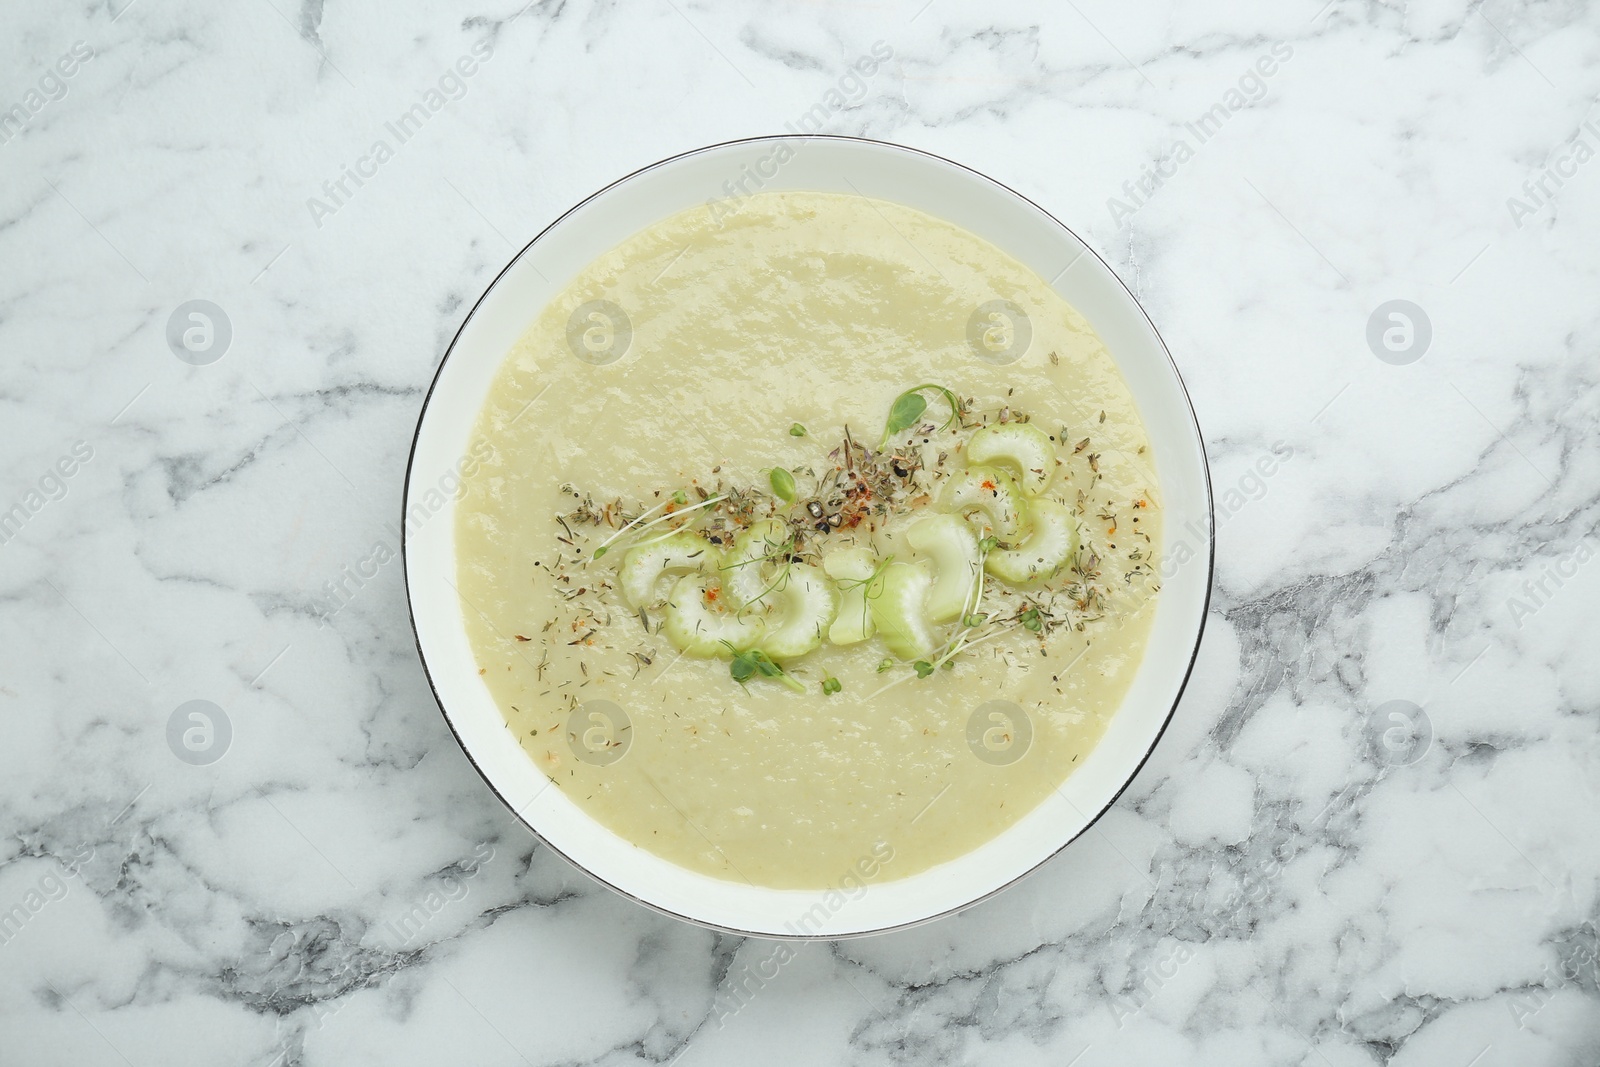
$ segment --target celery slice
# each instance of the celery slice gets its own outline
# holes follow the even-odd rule
[[[738,608],[748,608],[771,603],[778,578],[779,567],[774,565],[773,558],[789,543],[790,535],[787,525],[777,519],[767,519],[752,524],[737,537],[732,548],[723,559],[720,567],[725,589],[730,591]]]
[[[931,623],[944,623],[963,615],[975,598],[976,583],[981,581],[982,565],[977,538],[968,522],[955,514],[935,514],[918,519],[907,531],[907,540],[915,550],[931,558],[935,569],[935,577],[926,601],[926,616]]]
[[[1052,500],[1042,499],[1031,502],[1033,526],[1030,534],[1022,544],[1012,549],[995,549],[987,555],[985,565],[988,572],[1007,582],[1020,584],[1051,577],[1062,568],[1077,549],[1079,541],[1077,524],[1068,508]]]
[[[996,467],[973,466],[951,477],[944,489],[941,502],[947,509],[965,515],[976,510],[986,516],[985,532],[1008,544],[1016,543],[1026,528],[1028,516],[1023,496],[1013,477]]]
[[[661,600],[657,590],[660,579],[666,574],[690,571],[717,572],[721,556],[715,547],[698,534],[688,531],[679,531],[634,547],[628,553],[619,573],[620,587],[626,602],[636,610]]]
[[[920,564],[895,562],[886,567],[881,579],[882,592],[870,602],[874,621],[889,650],[902,659],[925,659],[932,655],[935,644],[925,612],[927,595],[932,584],[932,579],[925,567]]]
[[[986,465],[1000,465],[1014,469],[1024,494],[1038,497],[1054,478],[1057,461],[1055,446],[1047,434],[1028,423],[1011,422],[986,426],[976,431],[967,446],[966,452],[969,464]]]
[[[801,656],[819,647],[838,613],[839,593],[833,582],[819,567],[796,564],[788,567],[775,590],[775,597],[780,604],[777,624],[771,627],[760,643],[760,648],[775,660]]]
[[[838,611],[828,631],[828,640],[837,645],[855,644],[868,639],[876,632],[868,602],[876,597],[881,581],[873,578],[878,564],[872,553],[865,548],[853,547],[833,550],[823,557],[823,570],[838,584],[840,600]]]
[[[679,579],[673,587],[667,601],[662,629],[671,643],[686,654],[703,658],[730,657],[734,651],[743,651],[756,645],[766,633],[766,622],[763,616],[713,608],[707,594],[714,592],[719,600],[721,591],[709,575],[691,574]]]

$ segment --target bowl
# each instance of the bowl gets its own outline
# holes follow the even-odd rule
[[[1192,669],[1208,609],[1214,555],[1211,489],[1201,434],[1181,378],[1152,322],[1111,269],[1075,234],[1034,203],[977,171],[926,152],[848,136],[749,138],[694,150],[648,166],[598,191],[562,215],[514,257],[470,310],[439,368],[422,407],[405,478],[402,548],[407,594],[419,654],[442,713],[463,751],[496,795],[547,845],[606,886],[665,914],[727,932],[784,939],[837,938],[903,928],[957,911],[1002,890],[1058,853],[1109,808],[1146,761],[1169,721]],[[1076,771],[1036,809],[972,852],[910,877],[827,891],[779,890],[723,881],[685,869],[634,845],[597,822],[554,787],[513,736],[477,670],[455,586],[455,506],[475,419],[503,359],[540,310],[588,263],[642,228],[690,206],[724,211],[755,190],[803,190],[857,194],[900,203],[952,222],[996,245],[1035,271],[1090,320],[1119,366],[1144,420],[1165,500],[1160,592],[1143,663],[1104,735]]]

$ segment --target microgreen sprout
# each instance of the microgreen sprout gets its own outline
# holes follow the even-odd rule
[[[895,558],[892,554],[887,556],[879,562],[870,575],[861,579],[839,579],[837,584],[847,588],[853,588],[859,586],[867,586],[864,595],[871,599],[875,599],[882,594],[882,586],[878,581]]]
[[[893,402],[882,439],[879,446],[880,450],[885,446],[891,436],[912,426],[922,417],[928,406],[927,399],[921,395],[924,390],[935,390],[942,394],[951,408],[951,414],[939,428],[945,430],[961,411],[960,401],[951,390],[935,383],[924,383],[904,392]]]
[[[803,693],[805,689],[804,685],[788,674],[764,652],[758,649],[739,651],[729,642],[723,642],[733,654],[730,663],[730,674],[732,679],[743,686],[751,677],[760,676],[777,680],[794,691]]]
[[[619,529],[596,548],[592,558],[598,559],[603,557],[613,543],[631,531],[637,532],[678,517],[688,512],[713,505],[725,499],[725,494],[710,497],[698,503],[674,512],[659,516],[647,522],[643,521],[647,516],[674,501],[670,498],[653,507]]]

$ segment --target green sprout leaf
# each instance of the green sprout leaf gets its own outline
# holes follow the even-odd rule
[[[681,489],[674,492],[672,496],[672,501],[676,504],[680,506],[687,504],[688,500],[687,493]]]
[[[740,652],[735,650],[730,663],[730,677],[742,685],[757,675],[776,680],[797,692],[804,692],[805,688],[798,680],[789,675],[759,648]],[[732,650],[731,644],[727,646]]]
[[[593,559],[600,559],[608,552],[608,546],[601,546],[596,549],[593,555]]]
[[[1036,633],[1042,631],[1043,623],[1038,608],[1032,606],[1020,616],[1021,624],[1030,631]]]
[[[933,673],[935,669],[932,663],[925,660],[919,660],[912,665],[917,674],[918,678],[927,678]]]
[[[823,680],[821,684],[824,695],[832,695],[838,693],[842,690],[842,685],[837,678],[830,676]]]
[[[926,390],[934,390],[942,394],[950,407],[952,413],[941,426],[941,430],[949,426],[960,411],[959,401],[951,390],[935,383],[923,383],[901,394],[892,404],[882,439],[879,446],[880,450],[886,445],[890,437],[914,425],[926,411],[929,402],[920,394]]]
[[[796,497],[795,483],[793,477],[788,470],[781,468],[773,468],[769,474],[769,482],[774,495],[786,503],[793,503]]]
[[[885,431],[885,439],[908,428],[916,422],[926,410],[927,400],[918,393],[908,392],[897,398],[891,408]]]
[[[881,674],[891,669],[894,665],[893,659],[885,658],[876,666],[876,672]]]
[[[804,437],[808,435],[806,429],[801,423],[794,423],[790,428],[789,432],[791,436],[798,437]]]

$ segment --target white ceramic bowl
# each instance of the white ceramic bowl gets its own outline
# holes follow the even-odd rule
[[[1179,375],[1152,323],[1110,268],[1073,233],[1032,202],[973,170],[917,150],[854,138],[757,138],[707,147],[652,165],[602,189],[564,214],[514,258],[471,310],[441,365],[422,410],[406,478],[403,553],[412,620],[425,669],[450,728],[489,786],[549,846],[608,886],[662,912],[716,928],[760,936],[833,938],[906,927],[969,906],[1030,872],[1086,830],[1116,799],[1148,757],[1175,708],[1194,662],[1208,604],[1213,560],[1211,491],[1201,436]],[[635,232],[680,210],[723,198],[742,179],[745,189],[851,192],[904,204],[959,225],[1006,251],[1046,279],[1094,325],[1130,385],[1152,444],[1166,508],[1161,590],[1144,663],[1103,738],[1066,783],[1035,810],[977,850],[920,874],[840,894],[758,888],[699,875],[636,847],[596,822],[553,786],[514,739],[477,671],[455,589],[454,486],[479,408],[506,353],[540,310],[582,267]]]

